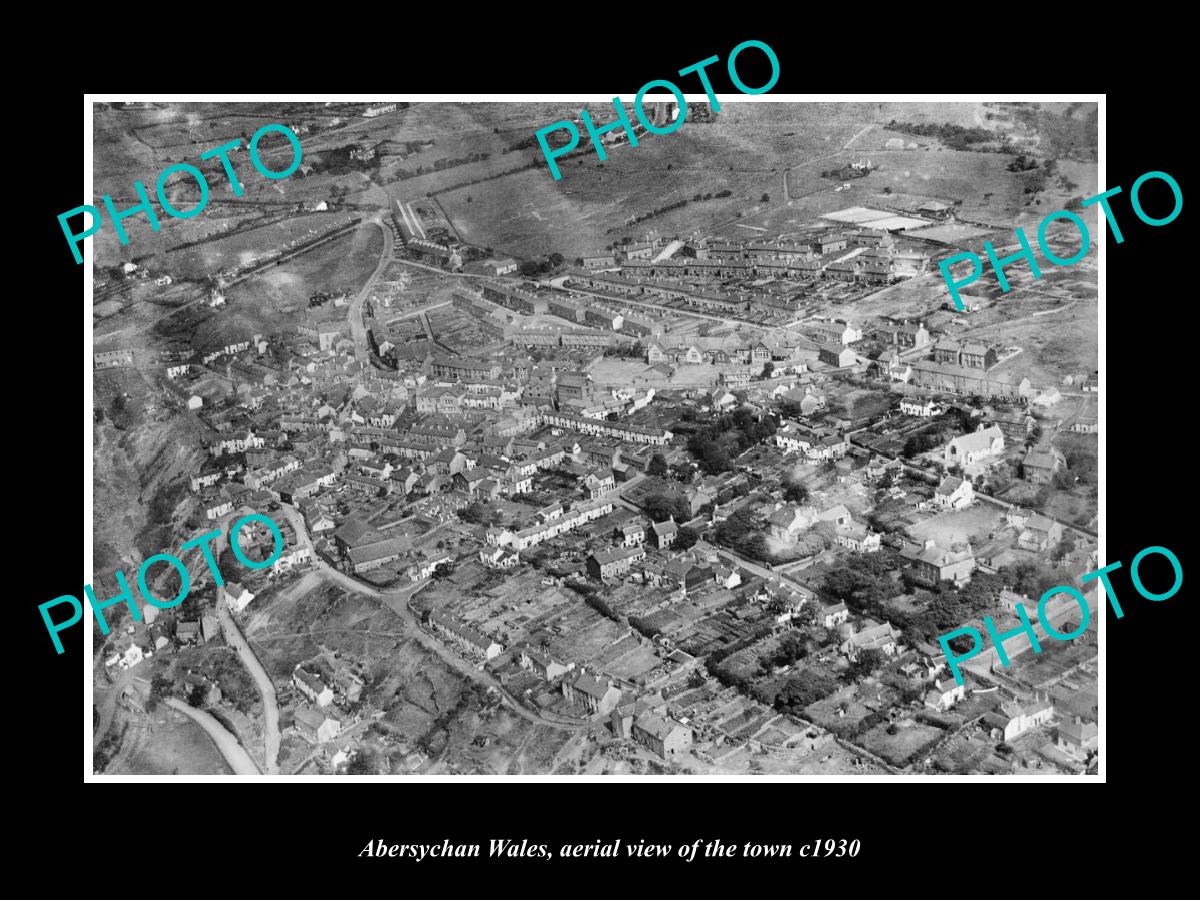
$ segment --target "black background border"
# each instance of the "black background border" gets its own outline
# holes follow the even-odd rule
[[[1107,376],[1102,385],[1107,411],[1106,558],[1127,566],[1113,578],[1127,615],[1106,618],[1105,766],[1110,799],[1058,795],[1068,784],[1041,784],[1017,798],[972,781],[922,782],[901,798],[878,784],[555,783],[355,784],[333,796],[300,788],[253,799],[260,822],[230,814],[247,801],[244,795],[216,802],[191,784],[123,784],[82,796],[80,641],[56,657],[35,606],[57,594],[77,593],[78,547],[73,543],[81,406],[75,326],[57,328],[57,307],[73,322],[83,273],[70,256],[55,216],[79,204],[82,91],[67,87],[38,99],[44,110],[30,166],[38,175],[9,182],[32,195],[20,203],[32,235],[10,239],[14,259],[32,248],[36,269],[16,278],[10,335],[23,337],[29,390],[14,384],[13,399],[33,397],[53,427],[11,448],[34,457],[9,464],[35,474],[36,490],[20,504],[37,527],[22,529],[10,546],[19,626],[20,682],[36,700],[22,704],[19,743],[28,749],[20,770],[34,772],[39,795],[30,808],[35,818],[106,820],[118,809],[145,809],[155,825],[133,829],[138,844],[154,845],[156,831],[170,836],[159,852],[198,847],[186,833],[276,861],[262,871],[271,883],[315,885],[326,873],[306,871],[318,859],[304,849],[308,832],[341,877],[357,877],[363,867],[341,868],[369,842],[382,837],[389,843],[486,842],[498,837],[555,845],[614,839],[678,844],[698,838],[794,844],[817,838],[860,838],[864,848],[857,860],[632,862],[640,870],[670,871],[700,885],[719,873],[789,872],[824,883],[822,872],[889,884],[928,871],[927,888],[946,885],[936,874],[956,858],[977,877],[953,881],[984,887],[1012,866],[1047,868],[1047,878],[1068,878],[1093,841],[1152,842],[1160,855],[1172,836],[1147,815],[1146,828],[1131,820],[1135,806],[1166,804],[1185,762],[1175,750],[1188,649],[1166,639],[1188,634],[1186,589],[1157,605],[1135,596],[1128,579],[1128,561],[1146,545],[1172,548],[1188,571],[1185,485],[1190,484],[1189,314],[1177,311],[1192,247],[1184,242],[1188,208],[1166,228],[1139,223],[1128,205],[1128,186],[1146,170],[1169,171],[1189,195],[1180,127],[1187,110],[1156,63],[1104,56],[1085,41],[1077,47],[997,51],[1005,65],[988,71],[983,47],[945,49],[948,37],[914,37],[888,52],[929,65],[869,75],[815,61],[819,33],[748,26],[716,29],[698,38],[665,38],[644,24],[621,39],[604,30],[594,40],[572,26],[550,47],[539,37],[473,44],[453,32],[424,50],[417,36],[394,33],[371,63],[327,56],[318,48],[292,60],[172,78],[150,69],[94,78],[89,91],[240,92],[254,84],[291,92],[521,92],[602,92],[629,98],[642,83],[757,37],[777,52],[783,74],[771,94],[814,91],[916,93],[962,88],[974,94],[1107,93],[1107,174],[1102,187],[1124,187],[1112,204],[1127,240],[1107,240]],[[613,872],[613,861],[453,860],[454,876],[490,870],[577,876],[581,867]],[[411,861],[363,860],[388,875],[412,875]],[[745,82],[762,84],[750,51],[738,60]],[[731,92],[721,65],[711,69],[717,91]],[[419,869],[446,875],[449,862],[424,861]]]

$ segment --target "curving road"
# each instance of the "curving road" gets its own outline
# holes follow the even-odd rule
[[[348,318],[355,349],[356,358],[361,362],[369,362],[369,355],[366,330],[362,314],[363,303],[379,278],[392,260],[394,239],[391,229],[383,225],[382,221],[378,218],[370,220],[381,229],[384,237],[384,245],[379,262],[375,270],[349,305]]]
[[[236,775],[262,775],[256,763],[234,735],[227,730],[209,713],[191,707],[177,699],[172,697],[165,700],[165,704],[187,716],[203,728],[216,745],[227,763]]]
[[[236,651],[243,664],[255,680],[263,699],[265,724],[264,737],[267,774],[279,774],[278,759],[280,744],[279,716],[278,707],[274,685],[260,661],[249,646],[225,604],[218,604],[218,616],[226,642]]]

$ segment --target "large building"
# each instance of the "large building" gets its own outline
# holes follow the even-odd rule
[[[985,428],[981,423],[977,431],[954,438],[944,448],[944,461],[946,465],[955,465],[968,466],[982,459],[1002,453],[1005,447],[1004,434],[996,424]]]

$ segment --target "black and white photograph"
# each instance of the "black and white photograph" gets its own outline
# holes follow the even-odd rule
[[[1110,604],[1102,584],[1101,432],[1102,248],[1113,222],[1102,202],[1103,98],[875,100],[704,92],[680,79],[686,98],[656,87],[637,100],[447,102],[364,96],[257,101],[90,97],[90,200],[58,221],[90,289],[91,583],[76,599],[45,608],[46,642],[85,642],[92,715],[89,780],[216,776],[254,779],[553,777],[593,781],[662,778],[884,780],[965,776],[1044,781],[1097,777],[1103,763],[1098,622]],[[1172,180],[1139,184],[1146,216],[1170,214]]]

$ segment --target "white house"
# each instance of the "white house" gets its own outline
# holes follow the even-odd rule
[[[1038,726],[1049,722],[1053,716],[1054,708],[1047,695],[1040,691],[1032,703],[1022,705],[1014,701],[1003,702],[998,710],[987,715],[984,720],[1002,732],[1002,740],[1010,741]]]
[[[222,596],[233,613],[239,613],[246,608],[255,597],[253,593],[236,582],[228,582],[222,587],[218,588],[218,600]]]
[[[944,711],[951,709],[956,703],[965,699],[965,683],[957,684],[952,678],[945,681],[935,679],[934,684],[927,693],[925,699],[925,705],[935,710]]]
[[[968,479],[955,476],[947,476],[935,491],[934,498],[935,502],[939,507],[947,509],[961,509],[970,505],[974,499],[973,483]]]
[[[947,466],[955,464],[966,466],[983,459],[1002,453],[1005,446],[1003,433],[997,425],[985,427],[981,424],[975,432],[952,439],[946,446],[944,452],[944,461]]]
[[[293,673],[293,682],[297,689],[311,702],[320,707],[325,707],[332,703],[334,698],[334,691],[318,677],[297,666]]]
[[[900,410],[902,414],[920,417],[932,417],[936,411],[936,406],[932,399],[906,398],[901,399]]]

